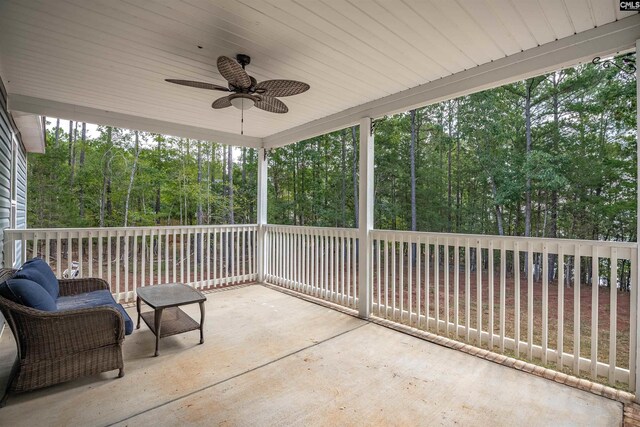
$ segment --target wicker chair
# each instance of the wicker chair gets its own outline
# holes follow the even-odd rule
[[[0,296],[0,308],[14,335],[17,345],[17,358],[13,367],[6,393],[0,402],[1,408],[10,392],[18,393],[32,390],[90,375],[112,370],[119,369],[119,377],[124,376],[122,349],[125,334],[123,317],[116,308],[102,306],[93,308],[54,312],[41,311],[18,304]],[[60,296],[69,296],[109,288],[108,282],[97,278],[59,280],[60,288]],[[17,271],[10,269],[0,269],[0,283],[10,278]]]

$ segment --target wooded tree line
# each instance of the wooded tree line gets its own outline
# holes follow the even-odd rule
[[[375,228],[388,229],[635,241],[636,191],[636,79],[614,67],[605,68],[588,64],[466,96],[375,121]],[[47,133],[47,153],[29,155],[28,226],[32,227],[122,226],[126,225],[255,223],[257,150],[225,147],[211,142],[189,140],[101,126],[97,138],[87,139],[84,124],[72,122],[67,130],[54,125]],[[269,223],[316,226],[357,227],[358,173],[358,128],[353,127],[269,151]]]
[[[615,67],[606,68],[589,64],[564,70],[377,120],[375,126],[375,228],[384,229],[635,241],[636,193],[636,79]],[[356,226],[358,133],[355,127],[275,150],[271,154],[270,170],[271,184],[269,219],[277,223],[328,226]]]
[[[46,155],[30,154],[28,162],[28,227],[73,227],[219,224],[248,223],[255,221],[256,151],[251,149],[234,149],[214,143],[177,138],[111,127],[98,127],[99,135],[92,139],[86,138],[85,123],[70,122],[69,129],[61,129],[56,119],[56,126],[47,131]]]

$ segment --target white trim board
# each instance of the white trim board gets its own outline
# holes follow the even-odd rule
[[[35,114],[63,119],[87,122],[102,125],[108,125],[198,140],[207,140],[222,144],[255,148],[259,148],[263,142],[261,138],[223,132],[210,129],[169,122],[132,115],[119,113],[45,99],[26,96],[18,94],[8,94],[8,110]]]
[[[630,17],[586,31],[509,56],[397,93],[328,116],[263,138],[264,148],[272,148],[279,147],[354,125],[366,117],[376,118],[401,112],[466,95],[588,61],[597,56],[606,56],[634,48],[636,40],[640,38],[640,13]]]

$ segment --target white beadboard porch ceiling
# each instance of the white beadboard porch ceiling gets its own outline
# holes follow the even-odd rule
[[[228,141],[246,145],[260,145],[273,137],[352,108],[425,84],[617,21],[635,13],[620,12],[616,0],[157,0],[0,0],[0,71],[10,97],[24,111],[79,120],[104,117],[103,124],[123,125],[193,137],[233,136]],[[282,99],[291,111],[283,116],[254,109],[245,112],[245,138],[240,138],[240,111],[235,109],[213,110],[210,103],[223,93],[178,86],[164,82],[165,78],[198,80],[225,85],[215,66],[218,55],[250,54],[252,61],[246,70],[259,81],[270,79],[295,79],[310,83],[311,89],[303,94]]]

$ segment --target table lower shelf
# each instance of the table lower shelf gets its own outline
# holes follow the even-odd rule
[[[161,338],[186,332],[199,329],[201,325],[178,307],[172,307],[163,310],[161,322],[161,332],[159,337]],[[141,317],[153,333],[157,336],[155,325],[155,311],[141,312]]]

